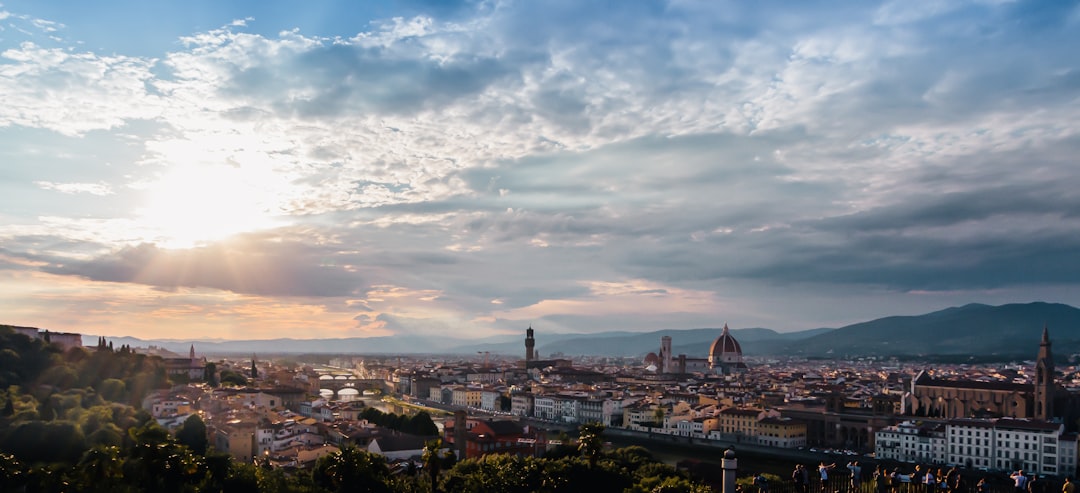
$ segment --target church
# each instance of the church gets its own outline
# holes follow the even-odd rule
[[[1044,327],[1031,384],[999,381],[977,381],[938,379],[923,370],[911,381],[911,390],[903,395],[901,403],[905,415],[948,419],[978,417],[983,418],[1002,417],[1051,421],[1063,419],[1067,427],[1072,428],[1080,414],[1080,403],[1076,396],[1055,385],[1055,369],[1048,329]]]
[[[646,355],[644,362],[646,368],[659,374],[712,373],[720,375],[730,375],[747,372],[748,368],[743,359],[741,347],[737,340],[731,335],[726,323],[720,334],[709,347],[708,358],[691,358],[682,353],[676,357],[672,355],[672,339],[669,335],[661,337],[661,346],[658,354],[651,352]]]

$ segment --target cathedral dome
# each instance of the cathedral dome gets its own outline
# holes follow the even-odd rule
[[[730,362],[734,362],[732,358],[736,357],[741,361],[742,352],[741,347],[737,340],[730,334],[727,324],[724,325],[721,335],[713,342],[708,355],[711,360]]]
[[[741,347],[737,340],[731,335],[726,323],[719,337],[715,340],[710,348],[708,362],[711,369],[718,374],[729,375],[736,373],[741,373],[747,371],[747,366],[743,360]]]
[[[656,353],[650,352],[645,357],[644,362],[645,366],[658,366],[660,361],[660,360]]]

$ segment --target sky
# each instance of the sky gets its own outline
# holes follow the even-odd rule
[[[240,339],[361,337],[402,335],[474,338],[522,333],[530,324],[541,334],[707,327],[766,327],[781,331],[834,327],[890,315],[917,314],[969,303],[1080,302],[1080,5],[1066,1],[941,0],[760,2],[671,0],[666,2],[492,1],[125,2],[4,1],[0,13],[0,323],[113,336]]]

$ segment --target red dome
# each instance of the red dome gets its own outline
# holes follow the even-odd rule
[[[644,363],[646,367],[651,365],[658,366],[660,362],[659,357],[655,353],[651,352],[645,356]]]
[[[733,356],[737,356],[741,358],[741,347],[738,342],[730,333],[726,323],[721,334],[713,343],[709,352],[709,360],[716,361],[722,360],[724,355]]]

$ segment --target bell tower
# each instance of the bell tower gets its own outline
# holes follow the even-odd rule
[[[527,333],[525,343],[526,354],[525,358],[527,364],[535,359],[535,346],[534,331],[530,324]]]
[[[1047,326],[1044,328],[1035,369],[1034,400],[1035,409],[1033,414],[1036,419],[1048,421],[1054,418],[1053,404],[1055,391],[1054,376],[1055,370]]]

